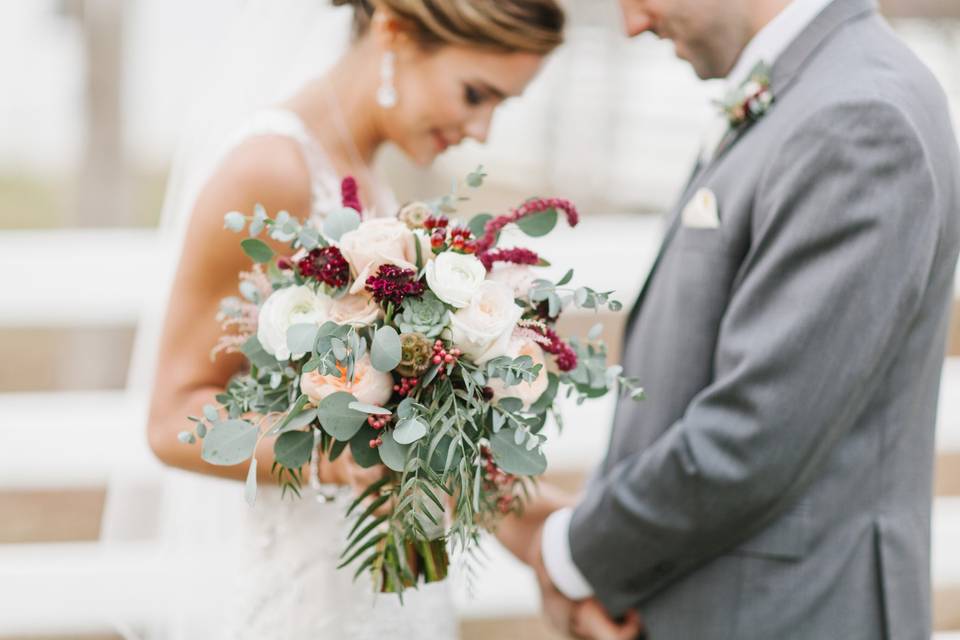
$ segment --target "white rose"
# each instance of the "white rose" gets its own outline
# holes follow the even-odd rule
[[[513,289],[515,298],[527,298],[530,290],[534,282],[538,277],[533,268],[526,265],[506,264],[496,264],[486,278],[489,280],[501,282],[509,286]]]
[[[480,364],[499,356],[506,355],[512,333],[523,312],[522,308],[515,303],[512,289],[503,283],[492,281],[483,281],[468,305],[451,316],[452,339],[454,344],[475,363]]]
[[[426,266],[426,277],[429,287],[440,300],[457,308],[463,308],[468,306],[486,277],[486,270],[481,261],[473,255],[463,254],[452,252],[443,252]]]
[[[340,325],[368,326],[374,323],[379,317],[381,313],[380,307],[372,297],[364,293],[348,294],[333,300],[329,310],[329,319]]]
[[[499,378],[495,378],[488,381],[488,386],[493,392],[494,399],[498,400],[507,397],[514,397],[519,398],[527,410],[546,390],[549,382],[545,357],[542,347],[534,341],[528,338],[513,336],[509,342],[506,355],[515,358],[523,356],[530,356],[533,360],[534,365],[543,365],[537,377],[532,382],[522,381],[516,385],[506,386],[503,380]]]
[[[349,293],[357,293],[365,288],[367,278],[375,273],[383,264],[391,264],[408,269],[416,269],[417,252],[416,245],[418,241],[421,245],[421,258],[425,262],[431,254],[429,240],[415,234],[402,222],[395,218],[379,218],[363,222],[357,229],[343,234],[338,245],[341,252],[350,265],[355,281]]]
[[[260,309],[258,320],[257,337],[264,350],[281,361],[288,360],[291,356],[287,343],[287,331],[290,326],[297,324],[313,324],[320,325],[327,321],[330,303],[330,299],[326,296],[317,294],[307,286],[294,286],[273,292]],[[294,354],[295,359],[304,354]]]

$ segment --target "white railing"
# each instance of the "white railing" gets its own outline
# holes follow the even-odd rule
[[[0,327],[132,326],[143,304],[142,282],[158,280],[156,232],[141,230],[10,232],[0,234],[0,272],[7,274],[0,284]],[[0,634],[102,631],[104,610],[121,608],[127,616],[149,621],[154,612],[145,590],[159,598],[167,587],[149,542],[106,551],[89,542],[72,543],[0,545]],[[155,465],[142,444],[144,397],[117,391],[0,394],[0,489],[87,487],[104,486],[117,450],[140,452],[132,464]],[[548,240],[530,242],[555,264],[576,266],[579,282],[620,291],[623,302],[631,301],[656,251],[661,224],[652,218],[622,216],[587,219],[576,233],[561,229]],[[492,562],[475,585],[474,599],[459,590],[456,598],[464,618],[503,618],[534,615],[540,604],[531,572],[491,541],[487,545]],[[610,400],[568,409],[566,433],[548,444],[552,471],[585,472],[600,460],[605,448],[613,411]],[[934,571],[937,586],[960,586],[960,553],[950,542],[960,536],[960,505],[956,500],[940,498],[935,506]],[[960,359],[945,364],[937,447],[942,451],[960,451]],[[57,603],[55,616],[51,614],[51,602]]]

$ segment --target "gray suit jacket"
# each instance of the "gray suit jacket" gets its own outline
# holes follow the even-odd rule
[[[700,188],[713,189],[719,203],[719,230],[683,227],[677,213],[628,327],[623,366],[647,388],[648,400],[619,404],[608,456],[573,515],[569,540],[574,561],[612,613],[638,607],[653,639],[928,639],[930,630],[929,540],[935,415],[958,247],[960,200],[958,150],[943,93],[929,72],[890,31],[870,0],[835,0],[796,40],[773,66],[772,87],[776,101],[764,119],[742,131],[711,164],[696,171],[676,211]]]

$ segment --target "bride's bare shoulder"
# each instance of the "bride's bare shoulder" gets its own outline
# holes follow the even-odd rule
[[[276,135],[261,135],[245,140],[226,155],[198,198],[194,216],[211,216],[222,222],[223,213],[233,210],[250,212],[257,203],[261,204],[272,214],[283,209],[303,218],[309,214],[311,199],[311,180],[309,170],[298,142],[288,137]]]

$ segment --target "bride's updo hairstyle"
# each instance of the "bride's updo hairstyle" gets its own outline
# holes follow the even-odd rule
[[[354,37],[361,37],[368,29],[375,9],[380,6],[388,10],[407,24],[415,41],[426,48],[447,45],[456,45],[508,52],[523,52],[546,55],[563,42],[564,13],[556,0],[331,0],[335,6],[352,5],[354,10]]]

